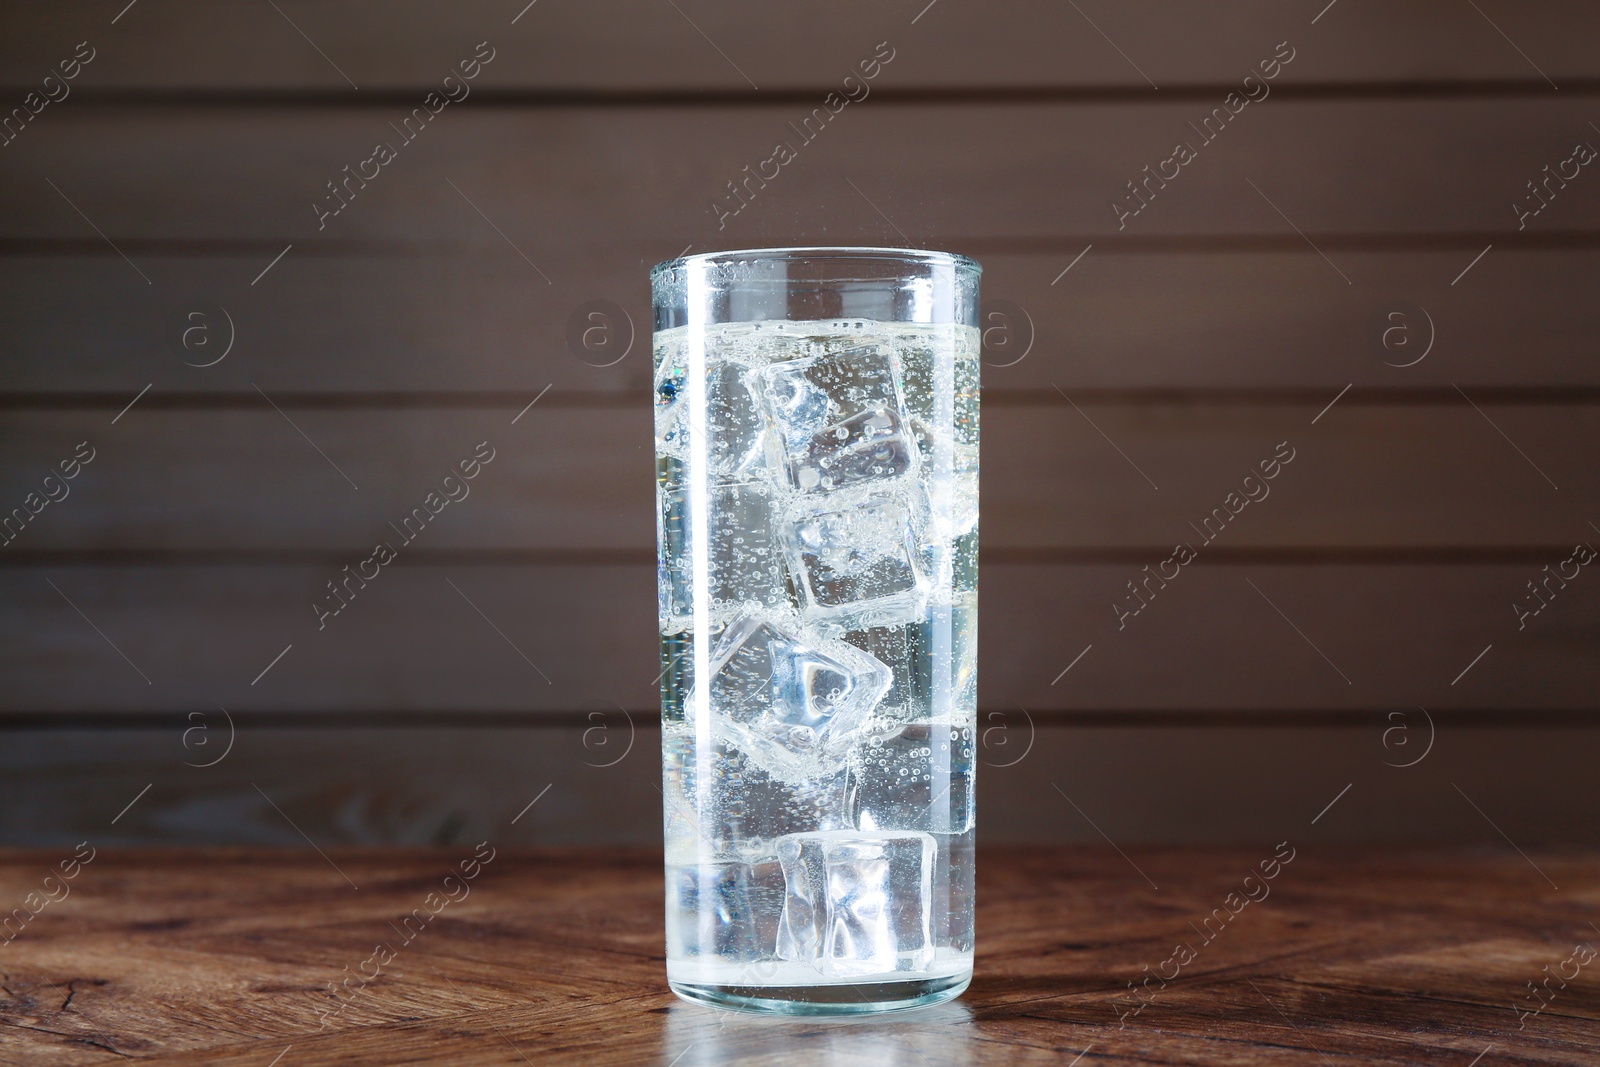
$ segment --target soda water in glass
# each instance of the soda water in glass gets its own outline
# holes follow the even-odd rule
[[[694,255],[659,265],[652,272],[668,980],[675,993],[691,1001],[790,1014],[861,1013],[928,1004],[960,995],[972,972],[979,430],[978,264],[955,254],[900,249],[798,248]]]

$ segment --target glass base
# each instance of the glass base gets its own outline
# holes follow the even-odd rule
[[[746,986],[699,984],[668,980],[672,992],[688,1002],[753,1013],[799,1016],[841,1016],[885,1013],[938,1004],[957,998],[971,983],[971,971],[962,974],[906,981],[796,986]]]

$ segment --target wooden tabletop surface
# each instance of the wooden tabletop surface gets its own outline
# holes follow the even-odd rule
[[[761,1019],[686,1005],[665,990],[659,853],[611,850],[515,852],[494,847],[350,852],[61,850],[0,853],[0,906],[12,924],[0,934],[0,1063],[70,1065],[134,1059],[263,1067],[364,1063],[703,1065],[725,1063],[911,1065],[983,1063],[1432,1064],[1459,1066],[1600,1063],[1600,858],[1592,854],[1436,853],[1288,845],[1274,849],[984,849],[979,856],[978,972],[970,990],[953,1004],[861,1021]]]

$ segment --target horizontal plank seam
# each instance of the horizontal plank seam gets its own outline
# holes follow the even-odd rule
[[[1444,546],[1416,545],[1322,546],[1249,546],[1208,548],[1204,563],[1229,566],[1284,565],[1387,566],[1498,566],[1546,563],[1571,551],[1572,544],[1541,543],[1520,545]],[[306,547],[302,548],[232,548],[22,549],[0,554],[0,571],[53,567],[139,568],[200,567],[306,567],[348,563],[348,548]],[[653,547],[565,548],[462,547],[409,550],[408,558],[418,566],[549,566],[644,567],[656,564]],[[987,566],[1142,564],[1171,552],[1171,544],[1097,546],[997,546],[980,549],[980,564]]]
[[[1072,387],[1070,403],[1055,388],[988,388],[981,391],[983,404],[1002,407],[1068,407],[1074,402],[1081,405],[1264,406],[1322,405],[1328,400],[1329,390],[1340,388],[1336,382],[1314,387]],[[455,409],[516,410],[526,405],[529,390],[508,388],[495,390],[274,391],[273,403],[287,410],[412,410]],[[1585,406],[1600,404],[1600,384],[1512,385],[1468,383],[1473,402],[1480,405]],[[0,391],[0,410],[119,410],[129,401],[126,391]],[[1468,408],[1455,386],[1411,386],[1403,387],[1353,387],[1339,398],[1340,406],[1442,406]],[[265,411],[257,392],[189,391],[156,391],[141,400],[142,410],[232,410]],[[644,389],[554,390],[542,403],[545,408],[637,410],[642,416],[653,404],[651,391]]]
[[[587,729],[604,720],[608,729],[622,729],[619,713],[631,721],[636,730],[660,729],[657,707],[623,709],[613,705],[607,708],[570,711],[505,711],[459,710],[405,711],[287,709],[230,712],[235,729],[292,730],[379,729],[387,731],[454,729]],[[1292,709],[1225,709],[1207,708],[1148,710],[1110,708],[1088,709],[1031,709],[1028,714],[1036,727],[1046,729],[1090,728],[1181,728],[1364,729],[1391,724],[1390,713],[1415,715],[1415,707],[1376,706],[1369,708]],[[92,729],[115,729],[162,732],[192,726],[183,710],[164,712],[94,710],[0,710],[0,730],[17,732]],[[1589,709],[1434,709],[1429,712],[1436,727],[1492,729],[1600,729],[1600,712]],[[987,708],[976,713],[980,725],[1006,715],[1007,729],[1022,729],[1017,708]]]
[[[1056,256],[1081,252],[1085,243],[1099,242],[1098,255],[1195,254],[1308,254],[1303,237],[1269,233],[1212,233],[1140,235],[1095,233],[948,235],[939,238],[939,243],[975,255]],[[1308,231],[1318,247],[1339,251],[1409,254],[1432,252],[1480,251],[1486,243],[1516,237],[1515,255],[1544,250],[1582,250],[1600,247],[1600,229],[1554,229],[1537,232],[1461,230],[1374,232],[1346,231]],[[120,250],[145,257],[269,256],[282,251],[284,238],[140,236],[117,234]],[[399,239],[333,239],[297,249],[297,258],[341,259],[374,256],[405,259],[477,254],[486,243],[455,240]],[[0,236],[0,257],[56,257],[117,258],[120,254],[102,241],[73,237],[13,236]]]
[[[813,85],[766,88],[757,94],[738,88],[479,88],[472,92],[473,109],[762,109],[819,105],[821,96],[838,86],[819,82]],[[216,89],[84,87],[76,92],[76,108],[269,109],[367,110],[417,105],[417,95],[435,86],[421,84],[363,89],[359,96],[328,90],[254,88]],[[909,85],[876,87],[871,95],[877,106],[1079,104],[1131,104],[1160,107],[1173,102],[1213,101],[1238,88],[1233,82],[1190,82],[1164,85],[1159,94],[1152,94],[1145,85]],[[1273,94],[1283,100],[1432,100],[1549,97],[1549,83],[1539,79],[1441,79],[1289,82],[1273,86]],[[1600,78],[1562,77],[1561,91],[1565,99],[1600,95]],[[18,85],[11,89],[18,94],[33,86]]]

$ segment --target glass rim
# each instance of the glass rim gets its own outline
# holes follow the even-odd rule
[[[947,265],[954,269],[981,275],[983,267],[975,260],[962,254],[938,250],[883,246],[790,246],[786,247],[753,248],[707,252],[681,256],[658,263],[649,272],[651,280],[693,262],[712,263],[738,259],[757,259],[774,261],[805,259],[850,261],[873,260],[891,262]]]

